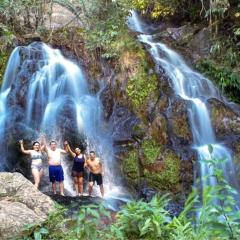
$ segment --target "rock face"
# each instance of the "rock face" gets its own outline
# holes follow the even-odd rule
[[[53,3],[52,8],[52,10],[50,4],[49,5],[44,18],[45,20],[45,24],[46,28],[51,29],[53,28],[55,30],[63,27],[67,24],[69,27],[76,26],[81,26],[81,24],[77,17],[76,16],[78,13],[74,7],[69,4],[67,8],[65,4],[65,6],[61,6],[61,5],[57,3]],[[47,11],[52,12],[51,18],[47,12]]]
[[[49,213],[54,209],[54,202],[47,196],[43,194],[35,188],[33,184],[25,178],[19,173],[10,173],[2,172],[0,175],[0,239],[15,239],[20,234],[23,227],[27,224],[35,223],[44,221]]]
[[[236,136],[240,136],[240,117],[239,113],[230,108],[227,104],[216,99],[210,99],[209,102],[211,109],[211,115],[216,134],[218,138],[223,139],[232,136],[230,137]]]
[[[193,181],[193,162],[195,158],[194,152],[191,150],[192,140],[192,136],[186,108],[188,102],[174,95],[168,78],[163,69],[157,69],[158,77],[154,79],[157,83],[148,87],[157,86],[157,91],[144,92],[146,89],[139,89],[139,94],[149,94],[143,98],[132,88],[129,85],[133,83],[133,79],[137,79],[136,84],[148,78],[152,63],[148,63],[145,56],[142,60],[140,54],[128,54],[127,60],[121,59],[122,66],[128,65],[128,70],[115,73],[120,80],[115,85],[118,89],[114,88],[114,84],[107,86],[101,99],[109,122],[112,127],[112,136],[115,147],[115,153],[120,162],[122,173],[127,184],[139,192],[139,195],[149,199],[154,191],[169,191],[175,194],[190,192]],[[141,104],[131,104],[135,97],[136,101],[138,96],[141,100]],[[132,68],[123,61],[134,62]],[[141,64],[146,67],[144,69],[140,68]],[[153,189],[150,195],[148,189]],[[150,78],[146,83],[151,82]],[[142,64],[143,60],[146,63]]]

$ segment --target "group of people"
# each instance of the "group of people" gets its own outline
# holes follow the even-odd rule
[[[41,144],[37,141],[33,142],[31,150],[25,150],[23,143],[23,139],[19,141],[21,150],[24,154],[30,155],[32,163],[31,164],[31,168],[35,186],[38,188],[40,183],[41,178],[43,173],[43,151],[47,154],[48,159],[49,171],[49,179],[52,184],[52,190],[55,195],[57,192],[57,183],[59,183],[60,193],[64,197],[64,174],[61,162],[61,154],[70,154],[73,158],[72,176],[74,180],[74,184],[77,196],[83,196],[83,190],[84,170],[85,168],[89,170],[89,180],[88,188],[89,196],[91,196],[93,190],[93,186],[96,181],[98,186],[99,185],[102,198],[104,196],[103,179],[103,165],[99,158],[96,155],[94,151],[90,151],[88,158],[82,152],[80,148],[75,148],[74,153],[66,140],[64,143],[64,149],[58,148],[56,141],[51,141],[48,148],[44,140]]]

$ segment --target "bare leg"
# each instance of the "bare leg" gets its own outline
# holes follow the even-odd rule
[[[40,184],[43,173],[43,170],[42,168],[39,172],[39,186]]]
[[[81,195],[83,194],[83,177],[79,177],[78,180],[78,190]]]
[[[64,196],[64,185],[63,181],[61,182],[59,182],[60,190],[60,195]]]
[[[91,196],[93,188],[94,182],[89,182],[89,196]]]
[[[39,187],[40,179],[40,174],[38,170],[39,169],[32,169],[32,173],[34,180],[34,184],[37,189]]]
[[[76,177],[74,177],[74,183],[76,194],[77,196],[79,192],[78,185],[78,178]]]
[[[43,174],[43,169],[42,169],[38,172],[40,173],[39,177],[40,175],[40,181]]]
[[[56,181],[52,182],[52,190],[55,195],[56,193]]]
[[[104,189],[103,184],[101,185],[99,185],[102,198],[103,196],[104,198]]]

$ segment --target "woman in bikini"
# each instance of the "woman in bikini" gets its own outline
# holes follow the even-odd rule
[[[76,195],[81,196],[83,195],[83,180],[85,163],[85,159],[86,159],[85,155],[81,153],[81,149],[79,148],[75,148],[75,152],[72,151],[67,141],[65,141],[66,149],[70,154],[73,158],[74,164],[73,162],[72,173],[72,177],[74,178],[74,182],[76,193]]]
[[[34,149],[30,150],[25,150],[23,144],[23,140],[20,140],[19,143],[20,143],[21,151],[25,154],[31,155],[30,156],[32,161],[31,166],[32,173],[34,180],[34,184],[38,189],[40,182],[43,171],[43,166],[42,162],[43,156],[41,150],[40,143],[36,141],[34,143],[33,141],[32,148]]]

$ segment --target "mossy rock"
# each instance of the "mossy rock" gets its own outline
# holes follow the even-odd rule
[[[143,163],[142,161],[143,166],[150,164],[152,164],[156,162],[159,155],[161,151],[161,148],[159,144],[155,141],[151,139],[147,140],[144,140],[141,145],[141,148],[143,152],[145,157],[144,158]]]
[[[181,191],[180,176],[180,159],[171,151],[164,151],[166,152],[160,154],[162,160],[149,165],[144,167],[144,177],[149,187],[150,186],[159,191],[170,191],[176,193]]]
[[[134,49],[126,51],[122,53],[119,59],[119,70],[118,81],[125,90],[126,96],[130,107],[136,114],[146,120],[148,113],[147,114],[149,104],[157,101],[158,97],[158,79],[156,74],[153,70],[154,66],[152,61],[148,54],[142,47],[143,46],[135,45],[138,46]]]
[[[4,76],[4,72],[5,72],[8,61],[10,55],[10,51],[3,51],[5,52],[0,52],[0,60],[1,58],[0,65],[0,85],[2,85]]]
[[[213,126],[215,130],[217,136],[221,138],[221,137],[225,137],[226,135],[235,134],[239,135],[240,133],[240,117],[225,104],[222,102],[216,99],[211,99],[207,102],[209,102],[211,111],[211,118],[213,122]]]
[[[156,141],[162,145],[166,145],[168,141],[167,126],[168,125],[166,117],[162,114],[161,115],[160,113],[155,116],[153,121],[152,122],[150,128],[149,126],[148,134]]]
[[[129,183],[134,185],[138,184],[139,180],[139,172],[138,155],[138,151],[135,149],[133,149],[133,150],[129,152],[127,157],[123,160],[122,165],[122,171],[124,176],[127,180]]]
[[[236,176],[239,182],[240,180],[240,143],[236,143],[235,146],[234,159],[234,163],[236,172]]]
[[[171,117],[172,121],[172,130],[173,134],[182,139],[188,143],[191,143],[192,141],[192,137],[191,128],[188,120],[187,103],[187,102],[181,99],[176,97],[173,102],[172,105],[172,113]]]
[[[165,150],[156,142],[152,139],[147,139],[142,142],[140,149],[134,149],[129,152],[127,157],[123,161],[122,166],[122,170],[123,174],[128,182],[136,187],[137,187],[140,182],[146,182],[148,186],[153,188],[158,191],[167,191],[175,193],[180,192],[182,188],[181,184],[180,173],[180,159],[175,153],[170,150]],[[143,152],[143,155],[139,154]]]

